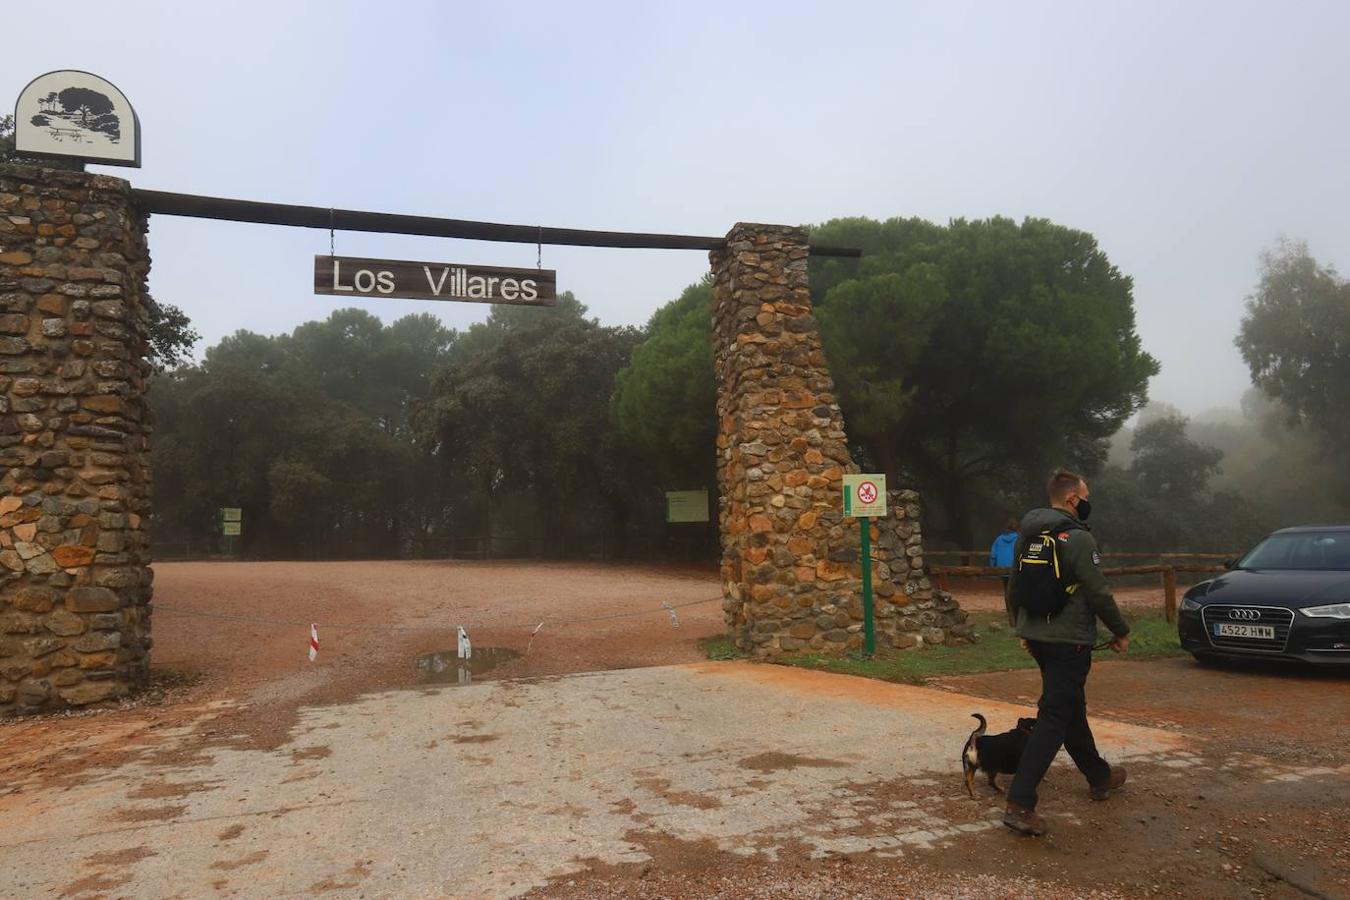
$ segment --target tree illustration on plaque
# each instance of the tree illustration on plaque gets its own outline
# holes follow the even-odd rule
[[[52,91],[37,101],[42,111],[31,119],[32,125],[47,129],[53,140],[80,143],[104,141],[116,144],[121,140],[121,122],[114,110],[114,103],[107,95],[93,89],[73,86],[59,91]]]

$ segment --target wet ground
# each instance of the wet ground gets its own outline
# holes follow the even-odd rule
[[[923,689],[770,666],[710,664],[566,674],[698,655],[695,639],[718,631],[718,606],[699,602],[716,578],[703,573],[551,566],[343,564],[290,567],[160,568],[157,596],[165,605],[260,619],[319,620],[323,645],[317,664],[305,663],[307,628],[223,619],[157,618],[158,691],[129,709],[0,725],[0,882],[12,896],[383,896],[754,897],[1350,896],[1350,846],[1342,820],[1350,802],[1346,733],[1350,680],[1294,670],[1207,670],[1185,660],[1100,662],[1093,670],[1089,699],[1103,750],[1131,771],[1126,791],[1104,804],[1092,803],[1071,767],[1053,768],[1042,797],[1053,834],[1041,841],[1018,840],[997,823],[1001,797],[966,798],[957,757],[976,710],[1005,728],[1035,700],[1034,672],[965,676]],[[453,625],[476,618],[474,653],[496,666],[460,686]]]
[[[458,649],[421,655],[415,658],[414,667],[419,674],[422,684],[448,684],[465,685],[473,683],[475,679],[482,680],[504,663],[520,658],[520,653],[509,648],[493,647],[471,648],[467,656],[462,655]]]

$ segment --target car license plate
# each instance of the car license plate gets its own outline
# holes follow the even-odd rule
[[[1274,626],[1253,625],[1234,623],[1215,623],[1215,636],[1224,637],[1261,639],[1272,640],[1276,638]]]

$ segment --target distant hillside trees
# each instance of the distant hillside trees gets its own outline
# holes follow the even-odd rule
[[[156,481],[156,537],[167,542],[216,534],[220,507],[243,507],[245,519],[242,547],[248,552],[269,556],[391,556],[410,551],[428,536],[445,533],[447,511],[438,466],[420,447],[408,421],[413,405],[428,396],[431,375],[449,351],[455,336],[431,316],[408,316],[387,326],[361,310],[339,310],[326,321],[306,323],[290,334],[271,337],[240,331],[208,350],[202,363],[180,366],[155,376],[150,397],[157,424],[152,450]]]
[[[486,320],[458,336],[453,349],[445,357],[415,420],[421,444],[435,453],[446,478],[456,485],[457,515],[484,533],[521,540],[548,556],[567,556],[585,549],[603,548],[607,555],[625,556],[632,522],[655,506],[659,489],[622,446],[610,420],[609,407],[617,375],[627,364],[642,335],[637,329],[601,326],[570,293],[563,293],[554,308],[495,306]]]
[[[1263,255],[1261,277],[1257,290],[1248,298],[1246,314],[1235,342],[1250,370],[1254,384],[1285,405],[1294,417],[1310,426],[1341,451],[1350,443],[1350,285],[1330,266],[1319,265],[1302,242],[1285,242]]]

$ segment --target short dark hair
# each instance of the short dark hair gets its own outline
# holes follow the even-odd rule
[[[1006,521],[1004,531],[1018,531],[1020,527],[1020,524],[1018,519],[1010,517]]]
[[[1086,482],[1082,475],[1065,468],[1058,468],[1051,473],[1046,485],[1047,494],[1052,505],[1063,502],[1067,497]]]

